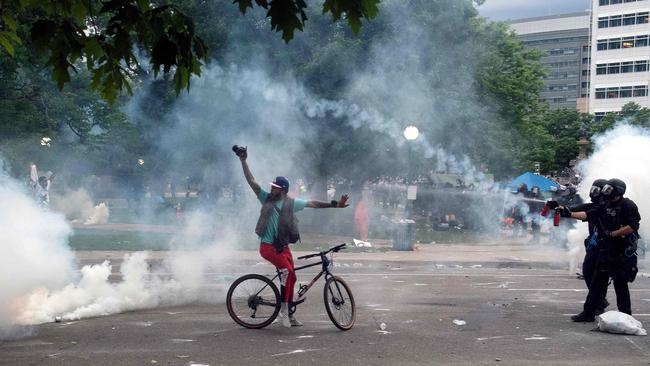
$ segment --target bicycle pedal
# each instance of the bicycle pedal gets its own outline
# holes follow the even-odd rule
[[[292,304],[290,305],[294,306],[298,305],[302,303],[306,300],[306,297],[302,297],[304,298],[300,298],[296,301],[292,302]]]

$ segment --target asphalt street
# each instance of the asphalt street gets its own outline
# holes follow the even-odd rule
[[[551,266],[513,266],[494,263],[463,265],[452,262],[436,263],[425,261],[365,261],[343,259],[337,262],[333,270],[350,284],[357,304],[357,323],[351,331],[343,332],[334,327],[327,317],[322,300],[322,282],[310,291],[307,302],[299,307],[297,315],[305,326],[286,329],[276,323],[262,330],[242,329],[229,318],[224,302],[225,289],[233,278],[248,272],[271,273],[272,267],[248,263],[232,264],[206,275],[203,290],[215,294],[216,303],[199,303],[169,308],[157,308],[68,322],[43,324],[34,328],[32,336],[17,340],[0,342],[0,365],[236,365],[266,364],[273,365],[430,365],[434,364],[547,365],[650,365],[650,341],[648,337],[610,334],[594,331],[595,323],[572,323],[569,316],[580,311],[586,293],[584,283],[565,269],[556,269]],[[631,287],[634,316],[646,324],[650,320],[650,279],[643,274]],[[299,280],[307,281],[314,269],[299,271]],[[608,295],[610,303],[615,304],[613,289]],[[116,273],[112,281],[121,281]]]

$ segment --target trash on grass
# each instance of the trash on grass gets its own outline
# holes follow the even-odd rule
[[[353,242],[356,247],[372,247],[372,244],[369,242],[359,240],[355,239],[353,239]]]

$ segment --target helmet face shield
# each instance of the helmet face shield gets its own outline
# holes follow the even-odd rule
[[[589,196],[593,198],[598,197],[601,193],[601,188],[597,186],[591,186],[589,193]]]
[[[604,185],[601,191],[604,197],[605,196],[610,196],[614,191],[614,187],[608,184],[607,184],[605,185]]]

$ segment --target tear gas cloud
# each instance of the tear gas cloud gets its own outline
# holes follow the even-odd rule
[[[62,214],[41,210],[21,184],[2,173],[0,177],[0,198],[6,203],[0,211],[0,231],[3,254],[0,265],[0,340],[28,334],[31,325],[54,321],[55,317],[67,320],[106,315],[137,309],[184,304],[198,301],[215,303],[223,301],[224,294],[218,289],[207,292],[202,289],[207,271],[214,270],[229,253],[229,239],[231,234],[227,231],[214,232],[209,222],[212,218],[197,212],[187,220],[192,223],[179,232],[172,241],[172,248],[158,266],[151,266],[149,252],[137,252],[125,255],[119,269],[122,280],[114,283],[109,280],[113,267],[109,261],[93,265],[86,265],[77,273],[77,260],[68,245],[68,237],[73,232]]]
[[[495,116],[492,106],[479,98],[476,88],[476,69],[485,48],[471,39],[451,38],[460,28],[449,23],[464,24],[475,12],[470,2],[449,1],[441,5],[434,17],[439,30],[432,33],[426,22],[405,22],[396,15],[406,13],[409,5],[401,1],[382,2],[381,14],[391,32],[372,40],[370,58],[361,67],[349,72],[348,84],[338,99],[325,99],[311,93],[298,79],[286,74],[278,74],[270,67],[272,56],[261,55],[258,48],[249,50],[235,43],[223,59],[235,62],[208,65],[200,78],[193,80],[191,92],[176,101],[172,112],[149,126],[151,137],[167,160],[170,171],[183,171],[191,164],[200,165],[201,156],[217,157],[217,163],[204,164],[201,170],[204,178],[218,180],[233,174],[240,178],[241,173],[236,160],[228,148],[235,143],[250,146],[250,167],[260,182],[281,174],[293,178],[319,175],[314,166],[321,160],[332,159],[325,148],[313,149],[321,137],[320,132],[335,120],[342,119],[352,128],[366,128],[390,137],[395,145],[404,146],[403,128],[410,124],[417,125],[422,134],[413,144],[417,154],[433,161],[431,170],[443,170],[464,175],[467,184],[481,185],[487,179],[464,153],[468,149],[491,145],[480,141],[486,130],[474,137],[466,126],[476,125]],[[150,116],[148,90],[133,97],[126,110],[131,120],[144,124]],[[381,160],[369,160],[370,164],[382,164]]]
[[[618,178],[623,180],[627,187],[625,196],[633,200],[637,205],[642,219],[639,232],[642,237],[650,237],[650,196],[646,194],[644,190],[650,180],[650,130],[623,123],[608,131],[594,138],[593,142],[595,146],[593,154],[586,160],[580,163],[578,167],[582,173],[583,179],[579,191],[582,197],[589,197],[588,193],[593,181],[600,178],[605,179]]]
[[[193,80],[191,92],[178,98],[170,112],[157,120],[150,107],[156,84],[144,85],[131,100],[125,111],[134,123],[146,127],[147,141],[156,147],[165,170],[159,173],[163,182],[166,175],[199,173],[210,183],[229,183],[230,178],[243,184],[241,169],[230,148],[234,143],[249,146],[249,165],[262,187],[277,175],[287,175],[294,183],[296,178],[313,175],[313,167],[305,166],[305,161],[332,159],[325,154],[308,159],[309,147],[320,138],[318,131],[335,119],[343,120],[354,129],[366,128],[390,137],[397,146],[404,145],[403,128],[409,124],[416,124],[423,134],[415,142],[415,150],[425,157],[434,159],[436,167],[465,175],[467,183],[481,184],[486,178],[462,152],[480,145],[482,135],[473,135],[463,127],[491,118],[494,112],[476,95],[474,70],[482,47],[468,41],[451,43],[444,38],[454,31],[445,24],[464,23],[471,9],[471,3],[450,1],[448,11],[438,12],[440,32],[392,17],[407,13],[401,1],[386,1],[381,12],[396,31],[386,39],[378,39],[370,46],[372,51],[367,68],[351,75],[349,85],[339,100],[323,99],[313,94],[291,75],[278,76],[265,66],[264,55],[251,56],[252,51],[233,52],[228,58],[240,63],[206,65],[201,78]],[[9,304],[0,310],[0,327],[3,331],[17,324],[34,324],[53,320],[55,316],[72,319],[109,314],[129,310],[197,301],[223,301],[223,295],[215,291],[208,298],[201,294],[200,287],[207,272],[220,266],[229,247],[247,233],[253,242],[252,229],[259,205],[248,191],[236,214],[216,223],[214,217],[202,210],[187,215],[185,226],[171,242],[172,249],[159,266],[150,266],[150,253],[140,252],[125,256],[119,270],[123,280],[112,284],[108,277],[114,270],[110,262],[83,267],[79,273],[67,240],[71,230],[62,215],[40,211],[16,183],[5,177],[0,188],[0,197],[5,198],[0,221],[5,252],[0,281],[12,280],[0,288],[1,304]],[[87,215],[92,205],[82,191],[71,193],[60,208],[71,215]],[[501,212],[499,206],[491,205],[488,210]],[[486,209],[476,208],[482,218]]]
[[[4,170],[0,170],[0,199],[4,203],[0,209],[0,244],[3,254],[0,258],[0,338],[9,337],[21,331],[15,328],[15,319],[19,317],[24,307],[24,297],[37,287],[47,291],[58,289],[73,280],[75,276],[74,270],[76,261],[73,253],[67,245],[67,239],[72,230],[62,214],[41,210],[29,194],[25,186],[7,176]]]
[[[650,131],[646,128],[636,127],[625,123],[620,123],[614,128],[593,138],[594,150],[592,154],[578,165],[578,169],[582,174],[582,181],[578,191],[585,201],[589,202],[589,190],[593,181],[597,179],[605,179],[618,178],[623,180],[627,186],[625,196],[633,200],[637,205],[642,219],[640,225],[639,233],[643,238],[650,234],[650,227],[648,220],[650,213],[650,197],[644,194],[643,190],[650,178]],[[587,223],[576,221],[573,229],[568,232],[569,252],[572,274],[584,255],[584,239],[588,236]]]

